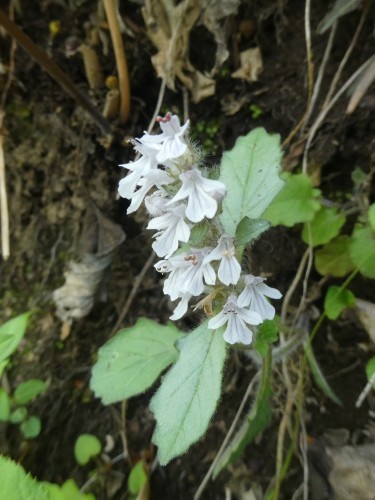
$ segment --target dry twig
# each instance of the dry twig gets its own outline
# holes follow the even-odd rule
[[[130,114],[130,86],[127,63],[122,36],[119,24],[117,11],[118,7],[116,0],[103,0],[105,10],[113,45],[115,56],[119,80],[119,85],[121,100],[119,121],[121,125],[127,122]]]

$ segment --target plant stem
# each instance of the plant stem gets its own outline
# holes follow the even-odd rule
[[[130,112],[130,87],[127,62],[122,37],[117,16],[117,0],[103,0],[104,7],[106,14],[114,50],[119,80],[119,86],[121,98],[119,124],[125,124],[128,120]]]
[[[104,134],[111,134],[111,128],[108,122],[94,106],[86,95],[80,91],[67,74],[61,70],[59,66],[50,59],[47,54],[34,43],[16,24],[12,22],[4,12],[0,8],[0,23],[5,29],[22,47],[60,86],[86,110]]]

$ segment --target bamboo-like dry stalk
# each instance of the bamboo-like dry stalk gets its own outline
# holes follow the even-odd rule
[[[121,33],[117,15],[117,0],[103,0],[103,3],[108,23],[114,50],[119,80],[119,86],[121,99],[119,120],[120,124],[126,123],[129,117],[130,111],[130,85],[126,57]]]

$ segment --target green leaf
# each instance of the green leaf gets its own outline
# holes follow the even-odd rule
[[[230,236],[235,236],[237,226],[244,217],[251,219],[259,219],[268,206],[283,186],[284,182],[279,177],[281,158],[280,140],[278,135],[270,135],[262,128],[257,128],[248,134],[238,138],[233,149],[224,153],[221,162],[219,180],[223,182],[228,190],[222,204],[223,208],[220,220],[226,233]]]
[[[4,371],[9,363],[9,359],[10,358],[6,359],[0,362],[0,379],[2,376]]]
[[[373,231],[374,230],[375,232],[375,203],[369,207],[368,215],[369,223]]]
[[[371,381],[375,375],[375,356],[373,356],[368,362],[366,366],[366,374],[369,382],[370,381]],[[375,383],[374,381],[373,387],[375,388]]]
[[[284,225],[290,227],[298,223],[312,221],[316,212],[320,209],[321,205],[317,198],[320,194],[319,189],[314,189],[308,176],[303,174],[288,175],[286,179],[286,184],[262,216],[267,219],[274,225]]]
[[[363,0],[337,0],[333,6],[325,16],[318,26],[317,30],[319,34],[323,34],[326,31],[342,16],[358,8],[362,1]]]
[[[238,245],[244,245],[250,242],[254,241],[265,231],[269,229],[270,225],[268,221],[260,219],[251,219],[245,216],[239,223],[237,227],[236,232],[235,238]]]
[[[81,465],[86,465],[90,460],[92,458],[98,455],[101,451],[102,446],[99,440],[96,436],[89,434],[81,434],[75,442],[74,453],[76,461]]]
[[[315,266],[318,272],[323,275],[331,275],[335,277],[342,277],[346,275],[355,268],[350,255],[350,248],[351,238],[346,235],[340,235],[322,248],[316,251],[315,256]]]
[[[128,488],[129,492],[133,495],[137,495],[142,489],[146,482],[148,477],[145,468],[144,464],[142,460],[139,460],[136,464],[131,470],[128,479]]]
[[[271,350],[268,348],[268,353],[264,360],[261,374],[261,378],[255,401],[249,413],[239,430],[223,453],[214,470],[213,475],[214,479],[219,474],[222,469],[239,458],[242,454],[246,446],[251,443],[256,436],[266,428],[270,421],[272,416],[272,411],[270,402],[271,396],[271,391],[270,384],[272,363]]]
[[[343,289],[337,286],[330,286],[327,291],[325,298],[324,307],[325,312],[328,318],[332,320],[336,320],[340,315],[343,310],[348,307],[354,307],[355,303],[355,297],[353,293],[347,289]]]
[[[342,226],[344,225],[346,219],[344,215],[338,213],[337,208],[328,208],[323,207],[316,213],[312,222],[310,223],[311,239],[312,246],[316,246],[326,244],[338,235]],[[307,224],[305,224],[302,231],[302,238],[305,243],[310,244]]]
[[[9,357],[17,348],[25,333],[29,318],[32,312],[27,312],[12,319],[0,326],[0,361],[2,361]]]
[[[22,422],[26,419],[28,413],[26,408],[24,407],[19,407],[21,408],[17,408],[11,413],[9,421],[13,424],[18,424]]]
[[[51,500],[95,500],[94,494],[89,493],[81,493],[77,485],[73,479],[68,479],[64,484],[60,486],[56,484],[46,482],[42,482],[43,486],[47,489],[50,495]]]
[[[356,226],[352,235],[352,240],[350,244],[350,253],[352,261],[363,275],[368,278],[375,278],[375,233],[370,227]]]
[[[26,439],[32,439],[36,437],[40,434],[41,428],[41,422],[39,417],[35,416],[31,416],[25,420],[20,426],[20,429],[22,433]]]
[[[8,500],[52,500],[48,492],[42,484],[38,482],[26,473],[24,469],[13,461],[0,455],[0,466],[1,488],[1,498]]]
[[[158,454],[160,464],[165,465],[173,458],[183,453],[204,434],[217,405],[221,390],[222,373],[226,351],[226,346],[222,329],[215,331],[207,329],[207,320],[196,329],[178,342],[178,347],[180,355],[177,361],[164,377],[161,386],[151,401],[150,409],[154,412],[157,424],[153,439],[154,443],[160,448]]]
[[[304,349],[310,368],[312,374],[316,384],[322,391],[327,397],[337,404],[342,406],[342,402],[336,395],[326,380],[316,359],[312,350],[311,343],[307,340],[304,344]]]
[[[0,388],[0,421],[4,422],[9,420],[10,418],[10,400],[8,395],[6,391],[2,388]]]
[[[14,398],[16,403],[22,405],[26,404],[31,401],[44,392],[48,388],[45,382],[39,379],[32,379],[20,384],[16,389],[14,393]]]
[[[278,322],[275,318],[274,320],[266,320],[258,327],[253,345],[253,348],[263,357],[267,354],[269,345],[274,342],[278,339]]]
[[[120,331],[99,350],[98,360],[92,369],[91,387],[97,397],[101,397],[104,404],[109,404],[126,399],[143,392],[150,387],[164,370],[178,358],[178,352],[174,345],[182,334],[172,323],[165,326],[144,318],[140,318],[134,326]]]
[[[202,221],[201,223],[195,224],[191,230],[189,243],[194,247],[198,247],[203,241],[206,236],[209,229],[209,225],[206,221]]]

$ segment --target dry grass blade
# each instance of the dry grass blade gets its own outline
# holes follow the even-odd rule
[[[0,112],[0,196],[1,218],[1,239],[2,255],[4,260],[8,259],[10,255],[9,228],[9,217],[7,197],[6,183],[5,162],[3,147],[3,137],[2,126],[4,114],[1,110]]]
[[[351,98],[346,111],[347,114],[351,114],[357,107],[359,103],[362,99],[364,95],[371,85],[375,80],[375,60],[373,60],[369,67],[366,70],[360,77],[355,90]]]

